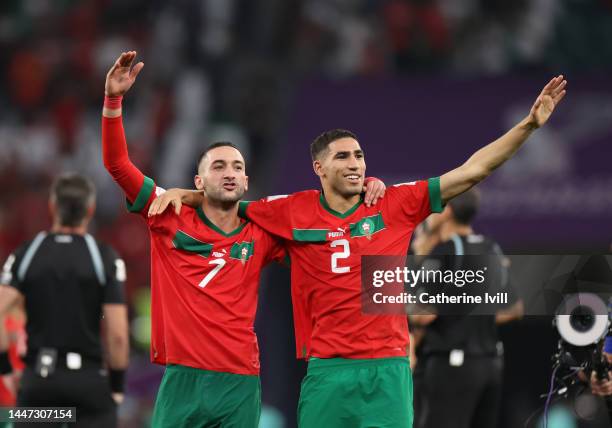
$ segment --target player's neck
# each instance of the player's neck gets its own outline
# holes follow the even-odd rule
[[[324,187],[323,198],[324,198],[329,208],[340,213],[345,213],[356,205],[360,200],[361,196],[360,194],[349,196],[345,196],[332,191]]]
[[[83,235],[87,234],[87,225],[82,224],[78,226],[64,226],[58,223],[59,222],[55,222],[51,228],[51,232],[57,234],[70,234]]]
[[[440,230],[441,240],[444,242],[450,240],[453,235],[466,236],[473,234],[473,228],[469,225],[460,224],[452,220],[450,220],[442,225]]]
[[[240,226],[241,221],[238,215],[238,202],[227,203],[211,201],[207,197],[202,204],[202,209],[207,218],[216,226],[224,232],[229,234]]]

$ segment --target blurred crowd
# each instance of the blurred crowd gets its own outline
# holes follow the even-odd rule
[[[94,178],[99,191],[96,233],[119,249],[129,267],[129,291],[148,284],[148,244],[144,228],[137,224],[139,220],[123,214],[120,193],[102,166],[100,147],[100,113],[105,73],[122,51],[137,50],[146,67],[124,102],[125,126],[133,161],[162,186],[188,186],[195,171],[195,158],[210,140],[230,140],[243,148],[250,162],[249,170],[255,189],[265,189],[273,177],[275,148],[279,143],[293,91],[304,78],[321,77],[336,79],[398,76],[425,73],[446,76],[476,77],[538,69],[554,69],[595,71],[612,65],[612,0],[174,0],[4,0],[0,6],[0,71],[3,76],[0,92],[0,257],[4,257],[21,241],[49,225],[46,200],[51,177],[61,170],[78,170]]]

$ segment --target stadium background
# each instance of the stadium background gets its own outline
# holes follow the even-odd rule
[[[438,175],[463,162],[474,150],[495,138],[525,114],[541,87],[552,76],[563,72],[569,82],[568,96],[549,124],[532,138],[518,156],[481,187],[485,199],[476,228],[498,239],[506,252],[518,254],[608,252],[611,240],[612,172],[610,168],[612,127],[612,0],[175,0],[4,0],[0,6],[0,255],[3,259],[19,242],[48,227],[47,200],[50,179],[61,170],[77,170],[92,176],[98,187],[98,211],[93,229],[97,236],[115,246],[127,262],[133,345],[126,403],[121,407],[122,427],[146,427],[162,369],[148,363],[148,300],[149,262],[147,229],[140,219],[125,213],[120,192],[102,166],[100,144],[100,114],[105,73],[120,52],[135,49],[146,66],[124,101],[125,122],[132,160],[164,187],[191,186],[197,155],[209,141],[224,139],[238,143],[247,154],[252,187],[247,198],[314,188],[318,183],[310,168],[308,144],[321,131],[339,126],[356,131],[365,150],[369,173],[390,183]],[[293,427],[300,382],[306,366],[294,358],[288,273],[281,268],[270,268],[262,281],[257,327],[262,355],[263,427]],[[548,319],[529,318],[501,330],[506,343],[506,380],[500,428],[518,428],[543,402],[537,397],[546,391],[556,336]],[[557,427],[599,427],[603,422],[570,422],[560,413]]]

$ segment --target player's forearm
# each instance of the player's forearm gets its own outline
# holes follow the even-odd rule
[[[477,151],[461,166],[443,175],[440,182],[442,200],[446,201],[466,191],[473,186],[487,178],[490,174],[513,156],[525,142],[536,128],[527,118],[525,118],[501,137]]]
[[[186,205],[196,208],[202,205],[204,201],[204,192],[200,190],[187,190],[181,189],[181,202]]]
[[[483,175],[482,179],[489,175],[496,169],[513,156],[525,142],[536,128],[534,125],[529,122],[526,118],[519,123],[501,137],[476,152],[466,163],[467,166],[479,171]]]
[[[144,180],[144,176],[129,159],[128,149],[122,122],[120,103],[118,108],[111,108],[107,106],[106,101],[102,116],[102,149],[104,166],[107,170],[124,191],[129,200],[134,201],[138,194]]]

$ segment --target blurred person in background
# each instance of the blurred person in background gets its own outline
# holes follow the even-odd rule
[[[591,374],[590,383],[591,391],[594,395],[599,396],[604,398],[607,406],[609,419],[612,423],[612,370],[609,370],[607,378],[601,379],[599,380],[594,370]],[[605,340],[603,350],[603,356],[604,357],[612,369],[612,336],[608,336]]]
[[[26,313],[27,351],[25,358],[26,367],[18,389],[17,406],[47,406],[76,407],[76,426],[105,428],[117,426],[116,405],[123,400],[124,374],[128,364],[129,344],[127,309],[124,300],[125,265],[112,248],[95,240],[87,231],[95,210],[95,187],[88,178],[77,174],[63,174],[56,178],[52,186],[49,203],[53,224],[49,232],[41,232],[10,255],[4,265],[0,282],[0,317],[4,317],[13,306],[23,299]],[[8,353],[7,333],[0,323],[0,372],[5,375],[13,370]],[[106,354],[106,362],[103,353],[103,341]]]
[[[427,222],[427,227],[421,228],[419,237],[413,242],[414,250],[418,255],[428,255],[443,264],[437,269],[444,270],[448,269],[477,270],[472,255],[491,255],[486,260],[489,282],[486,289],[491,293],[503,291],[509,294],[509,305],[498,310],[495,315],[444,315],[430,314],[409,316],[415,340],[411,346],[418,359],[415,370],[415,428],[440,428],[450,426],[461,428],[487,428],[497,426],[502,387],[503,363],[503,347],[497,336],[497,325],[522,318],[524,305],[508,282],[507,262],[498,244],[490,238],[473,232],[472,223],[478,211],[481,196],[475,188],[467,192],[449,201],[443,212]],[[434,245],[425,245],[430,241]]]
[[[26,349],[25,314],[22,302],[18,302],[13,308],[9,310],[4,319],[4,331],[6,335],[6,341],[8,344],[8,358],[13,371],[2,376],[2,382],[0,382],[0,406],[16,406],[17,392],[20,379],[25,365],[23,361],[27,348]]]

